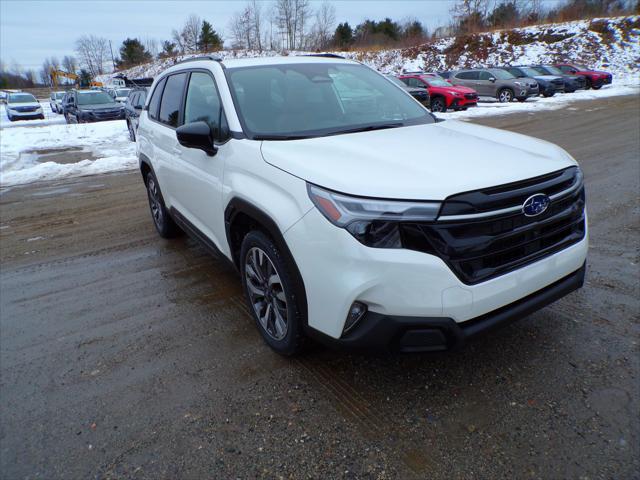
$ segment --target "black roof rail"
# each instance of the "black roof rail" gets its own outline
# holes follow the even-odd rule
[[[329,53],[312,53],[314,54],[309,54],[299,55],[302,56],[321,57],[330,58],[334,58],[345,59],[345,57],[337,54]]]
[[[215,61],[220,63],[222,62],[222,58],[217,56],[209,55],[202,55],[181,60],[175,63],[176,65],[192,61],[208,60]]]

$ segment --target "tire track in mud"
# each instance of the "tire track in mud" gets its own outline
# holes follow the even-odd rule
[[[336,375],[323,362],[304,356],[300,356],[289,359],[296,367],[305,373],[304,377],[310,380],[320,390],[324,391],[328,396],[328,401],[346,420],[355,425],[365,438],[377,444],[388,443],[391,438],[395,451],[401,452],[400,459],[403,465],[417,478],[425,478],[430,472],[435,470],[433,463],[434,450],[430,451],[430,459],[421,451],[402,439],[401,432],[389,427],[383,420],[387,415],[383,412],[379,411],[372,405],[351,385]],[[253,324],[254,320],[245,301],[244,296],[234,296],[229,298],[230,302],[239,312],[248,316]]]

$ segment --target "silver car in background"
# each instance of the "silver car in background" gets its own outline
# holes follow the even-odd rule
[[[489,97],[493,97],[502,103],[510,103],[514,98],[523,103],[529,97],[539,95],[539,86],[536,80],[532,78],[517,78],[510,73],[502,69],[496,68],[480,68],[474,69],[462,70],[455,72],[450,76],[449,81],[454,85],[459,85],[471,88],[477,91],[479,96]]]

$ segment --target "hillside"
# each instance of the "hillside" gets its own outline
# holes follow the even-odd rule
[[[619,75],[637,75],[640,71],[640,16],[603,18],[542,25],[446,38],[415,47],[366,52],[331,52],[361,61],[383,72],[399,73],[404,70],[420,70],[435,71],[487,65],[524,64],[549,63],[560,60],[576,61],[593,67],[607,69]],[[194,55],[186,55],[181,57],[152,62],[119,72],[131,78],[154,76],[179,60]],[[213,53],[224,58],[235,58],[278,55],[279,52],[236,51],[227,50]],[[292,51],[287,53],[293,55],[309,53]],[[106,81],[110,75],[103,75],[99,80]]]

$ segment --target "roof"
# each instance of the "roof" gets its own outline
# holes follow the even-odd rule
[[[336,57],[308,55],[295,56],[276,56],[262,57],[244,58],[226,59],[222,60],[222,64],[227,68],[236,68],[257,66],[289,64],[312,63],[358,63],[347,59]],[[194,58],[190,62],[210,62],[215,60],[206,58],[198,59]],[[179,63],[175,65],[181,65]]]

